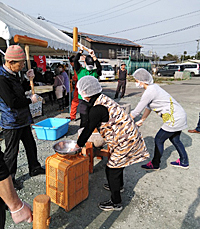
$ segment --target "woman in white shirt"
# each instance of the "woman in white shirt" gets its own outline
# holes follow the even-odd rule
[[[168,138],[175,147],[179,154],[179,158],[177,161],[169,163],[173,166],[188,169],[189,167],[188,157],[184,146],[180,140],[180,134],[183,129],[187,128],[187,118],[186,114],[184,110],[178,102],[169,94],[159,86],[153,83],[153,79],[150,73],[144,69],[140,68],[141,69],[136,70],[133,76],[136,82],[136,86],[139,88],[144,88],[145,90],[142,96],[140,101],[136,107],[131,113],[132,118],[136,117],[144,110],[143,116],[136,124],[140,127],[153,109],[163,120],[163,124],[162,126],[156,135],[155,140],[155,145],[154,156],[153,160],[146,164],[141,166],[143,168],[147,170],[160,170],[160,160],[162,156],[164,149],[164,143]]]

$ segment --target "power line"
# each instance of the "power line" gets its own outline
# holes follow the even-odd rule
[[[197,10],[186,14],[184,14],[177,16],[167,19],[162,20],[155,22],[144,25],[131,28],[122,30],[120,31],[115,32],[106,34],[103,35],[105,35],[118,34],[116,33],[126,32],[131,30],[138,29],[152,25],[168,21],[182,17],[187,16],[191,14],[193,14],[199,12],[200,10]]]
[[[148,37],[135,40],[134,39],[134,43],[135,41],[139,41],[147,39],[149,39],[165,35],[175,33],[186,30],[194,28],[200,26],[200,23],[190,26],[177,30],[175,30],[173,31],[160,34],[151,36]]]
[[[97,13],[99,14],[103,12],[103,13],[110,10],[114,10],[113,9],[118,7],[122,5],[122,4],[117,4],[119,5],[114,6],[111,8],[106,9],[93,14],[88,15],[84,17],[70,21],[68,21],[68,23],[72,22],[73,23],[81,20],[86,18],[90,18],[90,17],[95,15],[96,17]],[[133,1],[136,1],[134,0],[129,0],[129,1],[122,3],[124,4],[123,5]]]
[[[62,25],[59,24],[51,21],[50,20],[46,20],[45,18],[45,21],[49,22],[56,25],[61,26],[64,28],[65,28],[69,29],[73,31],[73,28]]]
[[[183,44],[190,43],[194,42],[196,40],[192,40],[192,41],[181,42],[177,43],[163,44],[147,44],[149,43],[145,44],[143,43],[140,45],[144,45],[155,46],[168,46],[179,45]]]
[[[141,2],[149,1],[147,0],[142,0],[144,1],[140,1],[131,5],[127,6],[123,8],[120,8],[120,10],[121,11],[125,9],[130,8],[132,6],[133,6],[143,3]],[[97,17],[97,14],[92,14],[96,16],[94,17],[88,16],[90,17],[89,20],[96,19],[103,16],[107,15],[107,13],[104,14],[99,16],[99,14]],[[112,12],[109,14],[112,14],[118,12],[119,10],[117,11]],[[88,21],[88,19],[84,19],[86,20],[81,20],[81,22]],[[104,13],[106,11],[110,10],[114,9],[113,8],[111,9],[109,9],[102,12]],[[72,20],[70,24],[74,23],[74,21],[73,22]],[[116,7],[113,7],[115,8],[119,6],[118,4]],[[129,0],[128,2],[130,2]],[[120,5],[121,7],[121,4]]]
[[[112,19],[120,16],[124,16],[124,13],[120,14],[117,14],[119,15],[115,16],[105,19],[98,21],[85,24],[82,24],[78,26],[83,26],[87,25],[94,24],[101,22],[106,21],[110,19]],[[144,6],[140,7],[136,9],[134,9],[134,13],[136,10],[139,10],[151,5],[156,3],[162,0],[157,0],[153,2]],[[133,10],[126,12],[126,14],[131,13],[133,13]]]
[[[36,18],[42,20],[43,20],[50,23],[60,26],[61,26],[68,29],[73,30],[73,28],[62,25],[51,21],[46,19],[40,15]]]

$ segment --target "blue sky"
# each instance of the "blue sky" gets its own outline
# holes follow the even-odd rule
[[[169,53],[180,56],[185,51],[187,51],[188,55],[195,55],[197,51],[197,40],[200,39],[200,4],[199,0],[119,0],[103,0],[99,1],[89,0],[85,1],[77,0],[72,1],[66,0],[52,1],[54,0],[36,0],[32,1],[22,0],[1,0],[1,2],[32,16],[37,17],[40,15],[55,24],[51,24],[58,28],[72,32],[74,26],[78,27],[78,31],[89,33],[124,38],[135,42],[145,47],[141,50],[145,55],[155,53],[161,57]],[[58,24],[63,26],[55,25]]]

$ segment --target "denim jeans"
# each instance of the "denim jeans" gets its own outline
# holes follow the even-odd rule
[[[164,150],[164,142],[168,139],[170,140],[175,147],[178,152],[180,159],[181,164],[187,165],[189,164],[188,159],[187,152],[186,154],[185,148],[181,141],[180,142],[180,137],[181,131],[173,132],[168,132],[162,129],[160,129],[156,135],[155,140],[155,146],[154,157],[152,161],[152,163],[155,167],[159,167],[160,161],[161,158]]]
[[[199,120],[197,125],[196,130],[200,132],[200,112],[199,114]]]

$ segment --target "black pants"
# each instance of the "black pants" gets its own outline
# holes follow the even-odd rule
[[[107,178],[111,193],[111,198],[112,202],[116,204],[121,203],[120,187],[123,187],[123,172],[124,168],[109,168],[107,165],[106,167],[106,174]]]
[[[64,96],[65,100],[65,104],[64,102],[65,107],[68,107],[69,105],[69,93],[68,91],[67,95]]]
[[[26,151],[26,155],[28,160],[29,172],[30,172],[35,169],[41,167],[41,166],[37,159],[37,152],[36,143],[33,137],[30,126],[27,126],[22,128],[16,129],[4,129],[3,132],[5,138],[5,142],[6,148],[4,154],[4,160],[7,166],[12,177],[12,179],[15,175],[17,170],[17,159],[19,148],[19,141],[21,140],[23,144]]]
[[[0,229],[4,229],[6,217],[6,211],[5,210],[6,206],[3,200],[0,198]]]
[[[79,109],[81,121],[80,126],[80,128],[85,127],[87,123],[88,119],[88,111],[89,113],[88,109],[87,102],[81,99],[79,99]]]
[[[118,95],[121,89],[122,86],[122,90],[120,98],[121,96],[121,98],[124,97],[125,92],[126,88],[126,80],[118,80],[118,85],[116,91],[115,98],[118,98]]]
[[[64,98],[61,98],[57,99],[57,101],[59,106],[59,110],[64,110]]]

